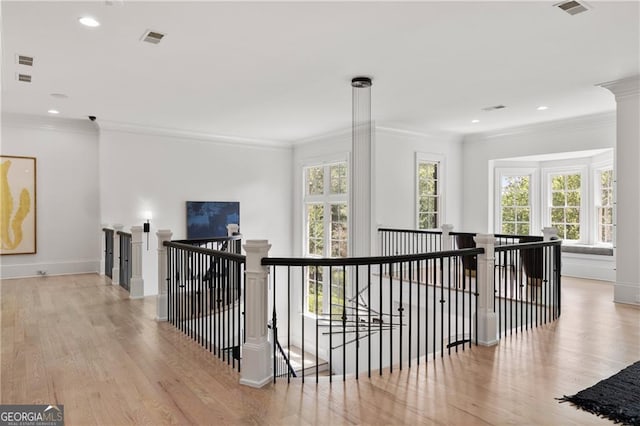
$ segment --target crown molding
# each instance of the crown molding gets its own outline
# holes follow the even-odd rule
[[[24,129],[34,129],[39,130],[63,132],[67,133],[71,132],[98,136],[99,130],[96,124],[84,119],[71,119],[65,118],[6,112],[2,112],[1,119],[1,123],[2,127],[8,127]]]
[[[100,120],[99,123],[100,130],[146,135],[177,138],[230,145],[236,146],[241,145],[249,147],[264,148],[271,148],[292,149],[292,143],[288,142],[248,138],[214,134],[179,129],[145,126],[129,123],[105,120]]]
[[[455,136],[462,138],[462,134],[453,132],[439,131],[424,132],[411,130],[407,129],[403,129],[387,126],[376,126],[376,132],[389,134],[394,135],[415,137],[424,138],[433,138],[450,137]]]
[[[571,132],[589,130],[609,126],[615,127],[616,121],[616,111],[607,111],[607,112],[543,122],[493,131],[469,134],[464,136],[464,142],[479,141],[510,136],[516,136],[536,132],[546,132],[562,130],[573,131]]]
[[[352,127],[344,128],[321,134],[302,139],[293,143],[296,147],[317,142],[329,140],[333,140],[350,139],[352,135]]]
[[[636,96],[640,94],[640,75],[633,76],[608,82],[601,83],[596,85],[604,88],[612,92],[615,96],[617,100],[632,96]]]

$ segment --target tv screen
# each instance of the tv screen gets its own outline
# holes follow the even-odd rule
[[[227,236],[227,230],[226,226],[229,224],[236,224],[240,225],[239,216],[239,202],[198,201],[187,201],[186,205],[187,213],[187,239],[203,239],[221,237]]]

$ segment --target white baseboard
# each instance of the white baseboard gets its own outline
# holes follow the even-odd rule
[[[38,271],[44,271],[46,275],[63,275],[87,273],[99,273],[100,260],[85,260],[35,263],[10,265],[0,265],[0,277],[4,279],[13,278],[35,277],[43,275]]]

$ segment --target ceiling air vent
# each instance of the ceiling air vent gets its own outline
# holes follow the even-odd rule
[[[559,8],[569,14],[574,15],[587,11],[588,9],[584,4],[574,0],[563,2],[555,4],[554,6]]]
[[[504,105],[494,105],[496,106],[491,106],[482,108],[483,111],[491,111],[498,110],[506,108],[506,106]]]
[[[17,60],[19,65],[33,66],[33,57],[31,57],[24,55],[17,55]]]
[[[144,34],[142,38],[142,41],[154,44],[159,44],[164,37],[166,35],[155,31],[147,30]]]
[[[22,74],[18,74],[17,77],[18,81],[24,82],[31,83],[32,78],[31,75]]]

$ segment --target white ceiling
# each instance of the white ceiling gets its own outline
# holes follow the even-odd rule
[[[640,73],[640,2],[591,1],[589,12],[571,16],[552,6],[555,2],[325,2],[140,2],[116,0],[112,2],[2,2],[2,112],[45,115],[50,108],[60,109],[60,117],[81,118],[94,114],[100,122],[114,122],[260,140],[293,142],[351,126],[351,78],[360,75],[372,76],[372,114],[378,125],[426,133],[445,131],[471,133],[614,110],[614,95],[594,85]],[[139,41],[147,29],[168,34],[159,46]],[[102,22],[99,28],[82,27],[76,19],[88,14]],[[34,68],[17,65],[16,54],[34,55]],[[30,84],[16,81],[16,72],[31,73],[34,81]],[[487,113],[481,108],[504,103],[508,108]],[[69,99],[54,99],[50,93],[65,93]],[[538,105],[549,105],[547,111],[536,111]]]

